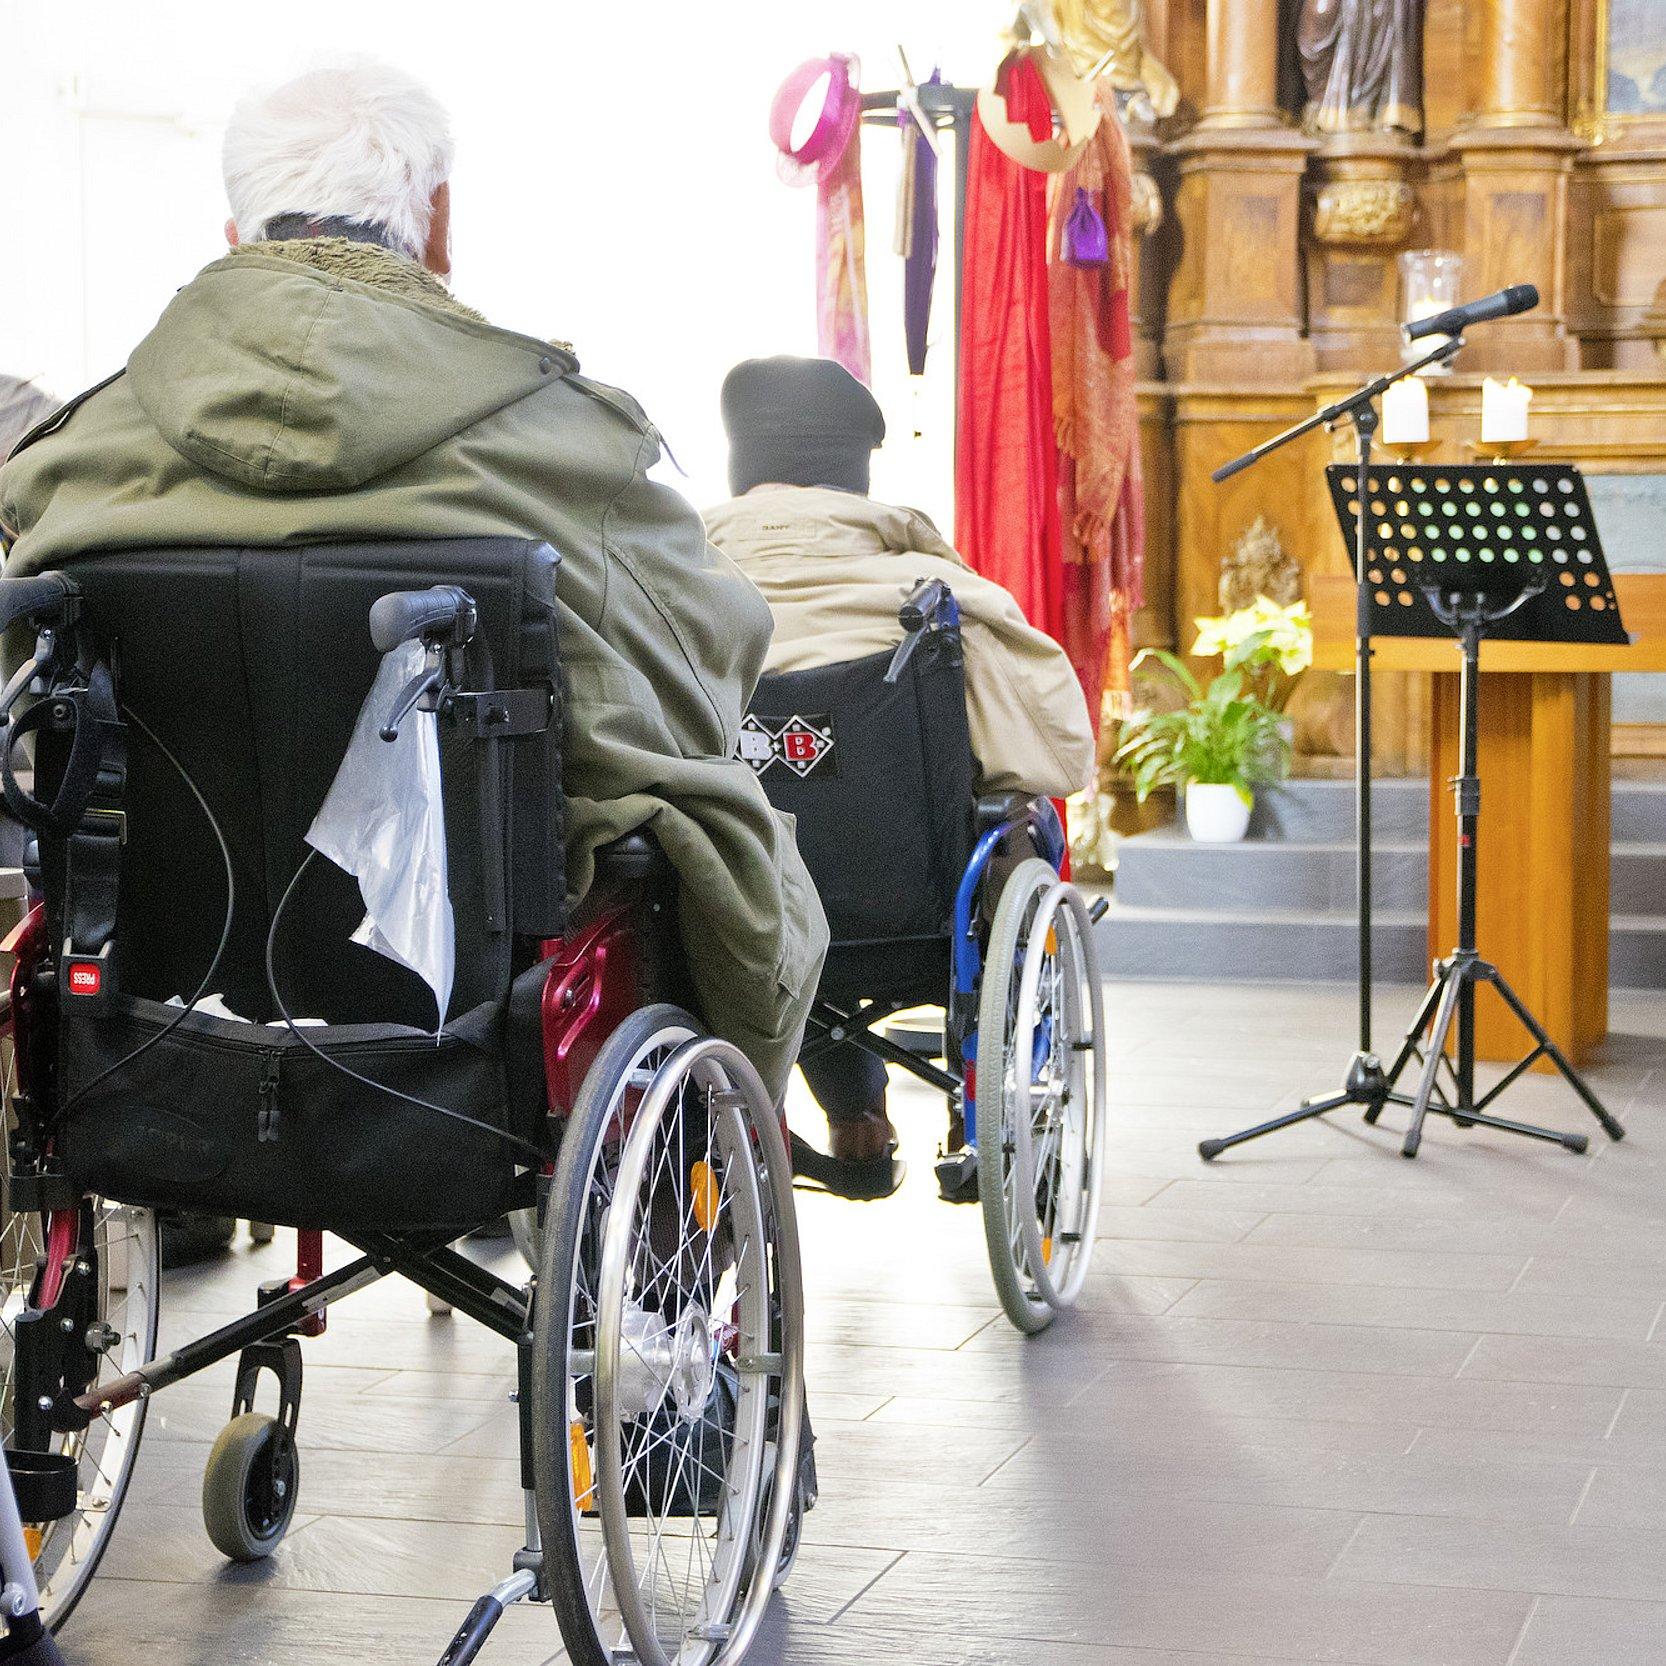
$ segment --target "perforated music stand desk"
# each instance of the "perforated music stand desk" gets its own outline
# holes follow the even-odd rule
[[[1617,1129],[1532,1010],[1480,954],[1489,944],[1477,931],[1482,640],[1536,654],[1557,643],[1563,652],[1624,658],[1629,640],[1580,472],[1563,463],[1393,464],[1373,469],[1368,514],[1368,598],[1373,634],[1383,639],[1382,661],[1392,664],[1399,639],[1423,639],[1451,668],[1461,643],[1459,757],[1436,756],[1431,765],[1456,762],[1455,862],[1431,861],[1431,902],[1440,892],[1455,893],[1456,929],[1430,945],[1434,956],[1457,940],[1413,1030],[1434,1020],[1433,1049],[1443,1047],[1449,1029],[1456,1040],[1454,1099],[1473,1104],[1476,1048],[1474,989],[1489,981],[1535,1045],[1527,1064],[1544,1060],[1560,1070],[1609,1133]],[[1574,803],[1553,803],[1518,749],[1492,748],[1487,850],[1495,862],[1512,841],[1493,837],[1501,815],[1538,818],[1552,840],[1576,838]],[[1600,747],[1606,784],[1606,678],[1560,675],[1542,681],[1601,683],[1604,698],[1584,714],[1585,748]],[[1326,473],[1344,533],[1353,527],[1358,506],[1353,470],[1333,466]],[[1556,953],[1558,933],[1528,933],[1532,951],[1510,974],[1530,987],[1535,964]],[[1442,989],[1459,963],[1480,968],[1448,1009]],[[1606,799],[1600,815],[1603,951],[1606,956]],[[1525,885],[1530,917],[1534,873],[1517,855],[1503,879]],[[1419,1092],[1407,1154],[1416,1150],[1427,1093]],[[1444,810],[1436,777],[1431,780],[1431,818]],[[1486,678],[1490,690],[1541,678]],[[1515,1027],[1499,1012],[1506,1034]]]
[[[1502,463],[1469,465],[1395,464],[1371,469],[1369,580],[1373,636],[1453,640],[1453,628],[1436,616],[1426,593],[1430,586],[1508,597],[1539,580],[1545,588],[1484,632],[1488,641],[1626,648],[1630,643],[1580,470],[1569,463]],[[1351,537],[1357,506],[1355,470],[1343,465],[1329,465],[1326,478],[1345,537]]]

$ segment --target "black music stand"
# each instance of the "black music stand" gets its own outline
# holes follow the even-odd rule
[[[1580,471],[1570,464],[1470,464],[1371,467],[1369,499],[1360,503],[1355,469],[1332,464],[1326,470],[1334,504],[1346,533],[1368,518],[1368,598],[1371,634],[1422,637],[1455,633],[1462,648],[1460,770],[1452,782],[1458,818],[1459,944],[1442,962],[1392,1065],[1364,1104],[1365,1121],[1374,1124],[1388,1103],[1412,1109],[1401,1154],[1415,1158],[1429,1112],[1447,1116],[1459,1127],[1484,1126],[1556,1143],[1583,1153],[1588,1138],[1484,1114],[1487,1108],[1539,1058],[1548,1057],[1613,1140],[1625,1133],[1493,964],[1480,957],[1476,941],[1476,897],[1480,785],[1477,765],[1479,652],[1484,635],[1513,640],[1625,645],[1628,640]],[[1475,1094],[1474,994],[1478,983],[1490,983],[1530,1034],[1535,1047],[1478,1099]],[[1362,1099],[1347,1091],[1223,1139],[1202,1142],[1205,1156]],[[1421,1069],[1415,1094],[1398,1091],[1398,1082],[1415,1059]],[[1455,1061],[1445,1050],[1456,1025]]]

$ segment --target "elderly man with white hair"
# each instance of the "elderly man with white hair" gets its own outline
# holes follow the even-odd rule
[[[586,379],[568,347],[497,327],[452,297],[442,280],[449,272],[451,138],[444,110],[423,86],[387,66],[358,60],[310,72],[238,106],[224,140],[230,252],[186,283],[118,375],[72,401],[25,437],[0,475],[0,528],[11,545],[5,571],[22,575],[92,552],[142,547],[249,546],[503,535],[546,539],[560,554],[570,872],[582,892],[599,845],[649,827],[680,875],[679,917],[691,978],[711,1026],[746,1050],[777,1092],[785,1086],[825,947],[825,921],[788,826],[772,812],[749,767],[732,759],[739,720],[770,640],[770,612],[755,590],[708,542],[688,502],[646,477],[660,453],[659,434],[629,395]]]

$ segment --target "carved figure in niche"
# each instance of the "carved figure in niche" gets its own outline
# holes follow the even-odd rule
[[[1218,596],[1223,610],[1229,613],[1252,605],[1262,596],[1284,607],[1301,600],[1303,583],[1300,564],[1284,547],[1277,531],[1264,516],[1257,516],[1222,561]]]
[[[1078,72],[1086,75],[1101,64],[1114,89],[1130,95],[1130,114],[1147,122],[1173,115],[1179,103],[1179,88],[1175,78],[1146,46],[1146,0],[1050,0],[1055,26]]]
[[[1425,0],[1301,0],[1297,29],[1297,45],[1306,92],[1304,127],[1313,134],[1371,131],[1417,135],[1422,131],[1422,48]]]

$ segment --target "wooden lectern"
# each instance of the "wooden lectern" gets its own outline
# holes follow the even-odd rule
[[[1479,936],[1487,954],[1572,1060],[1579,1063],[1608,1030],[1610,832],[1610,675],[1616,671],[1666,671],[1666,575],[1615,575],[1614,584],[1632,645],[1615,647],[1485,640],[1480,653],[1480,765],[1486,814],[1479,856]],[[1455,639],[1373,637],[1377,668],[1433,673],[1430,758],[1429,952],[1431,959],[1447,953],[1456,936],[1456,829],[1447,782],[1457,769],[1460,649]],[[1345,672],[1353,670],[1355,597],[1351,579],[1319,578],[1312,585],[1316,667]],[[1519,1023],[1489,989],[1477,1002],[1477,1050],[1482,1058],[1514,1061],[1531,1045]]]

